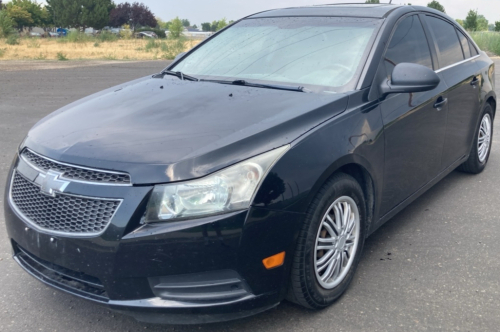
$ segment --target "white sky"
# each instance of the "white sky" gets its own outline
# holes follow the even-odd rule
[[[191,23],[199,25],[203,22],[209,22],[220,19],[225,17],[229,20],[236,20],[245,16],[261,11],[276,8],[330,3],[349,2],[364,2],[364,0],[127,0],[130,2],[137,1],[145,3],[152,11],[155,15],[167,21],[177,16],[189,19]],[[464,19],[470,9],[477,9],[479,13],[483,15],[492,23],[496,21],[500,21],[500,0],[438,0],[445,8],[448,15],[456,19],[459,18]],[[393,0],[393,3],[405,3],[409,2],[415,5],[420,5],[425,6],[433,0]],[[126,1],[119,0],[115,0],[116,3],[121,3]],[[383,0],[380,2],[387,2],[390,0]]]

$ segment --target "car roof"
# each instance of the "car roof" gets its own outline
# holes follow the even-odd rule
[[[294,16],[321,16],[354,17],[383,18],[388,16],[391,12],[400,7],[403,7],[400,5],[384,4],[367,4],[358,3],[354,4],[330,4],[302,7],[296,7],[270,10],[252,15],[247,18],[281,17]]]

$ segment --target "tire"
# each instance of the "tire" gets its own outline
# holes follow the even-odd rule
[[[493,110],[491,105],[487,104],[484,109],[478,126],[475,132],[474,139],[471,151],[469,157],[466,162],[459,166],[458,169],[463,172],[474,174],[478,174],[482,172],[485,168],[488,161],[491,150],[491,147],[493,139]],[[484,124],[485,118],[489,118],[490,128],[490,134],[487,146],[487,152],[482,156],[480,153],[479,141],[483,124]]]
[[[347,289],[353,277],[361,256],[365,237],[366,205],[362,189],[356,180],[352,177],[343,173],[339,173],[332,176],[319,191],[308,210],[304,223],[299,235],[292,266],[287,298],[290,301],[310,309],[322,309],[334,303]],[[343,212],[347,212],[345,203],[351,206],[352,214],[344,213],[351,216],[354,224],[351,234],[356,234],[357,240],[350,240],[341,232],[337,239],[326,243],[317,241],[329,239],[331,231],[336,233],[337,228],[333,229],[332,223],[342,219],[339,214],[335,214],[335,207],[341,207]],[[337,257],[335,267],[339,265],[339,259],[338,252],[344,252],[349,244],[350,256],[342,255],[344,268],[337,271],[334,267],[333,277],[322,280],[330,270],[330,265],[325,268],[326,263],[317,265],[325,270],[318,272],[316,268],[316,263],[331,255],[325,262],[333,261],[331,257]],[[317,245],[330,245],[336,249],[322,250],[317,250]],[[324,221],[331,226],[329,231],[324,225]]]

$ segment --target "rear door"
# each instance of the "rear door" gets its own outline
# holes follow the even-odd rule
[[[384,125],[385,143],[384,191],[382,196],[381,213],[385,214],[425,185],[439,173],[441,164],[441,156],[445,137],[447,104],[443,94],[447,88],[445,83],[441,82],[437,88],[431,91],[410,94],[406,93],[389,95],[380,105]],[[415,14],[401,19],[396,26],[383,59],[384,62],[378,72],[385,71],[388,79],[396,65],[403,62],[420,64],[435,69],[431,49],[419,15]]]
[[[448,100],[448,109],[445,141],[443,151],[441,169],[445,169],[469,153],[480,109],[480,91],[481,77],[479,67],[476,63],[477,51],[465,35],[452,24],[444,19],[435,16],[425,15],[425,19],[433,39],[436,50],[439,67],[437,71],[449,88],[445,96]]]

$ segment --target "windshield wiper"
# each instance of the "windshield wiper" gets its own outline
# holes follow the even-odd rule
[[[284,85],[266,84],[258,83],[254,83],[243,80],[226,81],[224,80],[202,80],[200,81],[213,82],[223,84],[239,85],[244,86],[273,89],[290,91],[301,92],[306,92],[304,87],[300,86],[297,87]]]
[[[160,73],[153,76],[153,78],[162,78],[166,75],[176,76],[177,77],[182,80],[197,81],[199,81],[199,79],[192,76],[187,75],[179,71],[175,71],[165,70]]]

